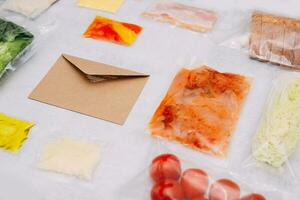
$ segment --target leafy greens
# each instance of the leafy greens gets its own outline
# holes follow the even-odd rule
[[[6,66],[20,54],[28,45],[32,43],[34,36],[24,28],[20,26],[9,21],[3,20],[5,19],[0,19],[0,76],[5,70]]]

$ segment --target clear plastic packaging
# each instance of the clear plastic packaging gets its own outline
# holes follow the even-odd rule
[[[141,26],[134,24],[123,22],[118,21],[104,17],[100,16],[96,16],[92,22],[86,30],[83,35],[84,37],[108,41],[118,43],[116,44],[132,45],[139,35],[143,29]],[[104,28],[108,26],[111,28]]]
[[[251,179],[251,174],[265,174],[260,177],[268,177],[264,184],[271,186],[274,183],[279,183],[275,185],[280,185],[287,191],[291,191],[300,186],[300,172],[299,168],[300,160],[300,148],[299,144],[300,136],[300,74],[296,73],[288,73],[282,75],[274,81],[273,86],[268,99],[256,133],[252,145],[251,155],[244,162],[240,170],[244,172],[244,176]]]
[[[221,10],[211,7],[209,2],[200,1],[174,0],[158,0],[153,2],[149,3],[148,7],[143,11],[141,15],[146,19],[152,19],[158,21],[170,23],[172,28],[178,27],[190,30],[194,33],[208,38],[215,43],[219,44],[223,42],[236,35],[240,35],[248,24],[244,22],[249,18],[248,13],[238,10]]]
[[[58,0],[8,0],[2,4],[1,9],[6,10],[13,12],[18,13],[26,17],[33,19],[40,15],[42,13],[47,9]]]
[[[104,0],[100,0],[96,1],[92,0],[78,0],[77,5],[83,7],[87,8],[96,9],[113,13],[116,13],[122,5],[124,2],[124,0],[109,0],[111,1]]]
[[[217,13],[204,9],[190,5],[181,3],[175,1],[167,0],[160,0],[150,5],[150,7],[145,11],[141,14],[146,17],[152,18],[159,21],[166,22],[173,24],[173,25],[192,30],[198,32],[210,32],[213,28],[218,18]]]
[[[88,139],[75,133],[71,134],[63,133],[59,130],[51,130],[52,136],[39,138],[41,142],[37,145],[32,147],[32,153],[31,164],[33,168],[37,170],[40,174],[53,176],[54,180],[64,179],[69,181],[78,180],[84,183],[91,183],[97,181],[99,175],[101,175],[101,168],[106,164],[108,159],[107,154],[110,150],[110,142],[91,137]]]
[[[62,137],[45,145],[42,155],[38,164],[38,168],[43,170],[55,172],[73,176],[86,180],[90,180],[95,170],[101,159],[102,147],[98,144],[86,141],[64,137]]]
[[[243,105],[251,86],[251,78],[242,75],[230,73],[220,72],[203,64],[197,68],[189,70],[184,68],[178,72],[171,85],[165,97],[161,102],[153,116],[149,124],[150,131],[153,136],[165,138],[167,140],[174,141],[199,151],[222,158],[226,158],[230,142],[236,126]]]
[[[198,200],[202,199],[221,200],[234,200],[239,199],[244,200],[248,200],[255,197],[262,200],[266,199],[279,200],[284,200],[284,194],[279,191],[272,190],[257,184],[245,181],[227,167],[213,164],[209,159],[201,158],[191,152],[177,151],[173,148],[169,148],[166,144],[158,139],[151,139],[151,146],[148,150],[148,154],[145,157],[144,168],[138,170],[135,176],[128,182],[124,184],[116,194],[115,199],[130,200],[134,199],[153,200],[169,199],[172,200]]]
[[[265,162],[274,167],[279,168],[282,166],[295,150],[300,139],[300,90],[300,77],[296,77],[285,75],[276,80],[267,103],[267,106],[261,121],[253,146],[253,154],[256,159],[260,161]]]
[[[299,69],[300,62],[298,58],[300,43],[300,20],[294,18],[282,16],[276,14],[272,14],[260,11],[255,11],[251,13],[247,12],[241,15],[237,15],[236,17],[241,16],[243,20],[240,25],[235,27],[228,36],[229,37],[219,40],[222,45],[232,48],[242,50],[249,53],[250,58],[261,61],[295,69]]]
[[[53,27],[50,26],[50,24],[44,25],[39,25],[34,22],[23,17],[22,16],[14,15],[8,12],[0,12],[1,27],[3,32],[1,39],[1,50],[0,54],[1,58],[0,75],[0,80],[4,77],[2,76],[8,73],[8,72],[15,71],[17,67],[24,63],[33,56],[48,33]]]
[[[236,140],[230,154],[230,158],[223,160],[195,151],[178,144],[160,138],[150,137],[143,140],[145,142],[135,141],[136,150],[140,156],[143,151],[145,155],[140,157],[139,162],[144,164],[130,170],[136,172],[131,176],[130,181],[125,181],[116,194],[115,199],[122,199],[126,200],[133,199],[151,199],[151,191],[154,186],[154,183],[150,175],[150,166],[153,159],[160,154],[173,154],[177,156],[181,162],[181,171],[191,168],[201,169],[207,172],[210,181],[209,188],[217,180],[225,178],[232,180],[240,186],[241,190],[241,198],[252,193],[258,193],[262,195],[267,199],[274,200],[295,200],[299,198],[298,190],[299,186],[295,178],[299,177],[297,166],[299,166],[298,158],[293,157],[299,155],[299,147],[292,156],[294,161],[290,162],[285,165],[286,169],[273,170],[268,167],[262,167],[263,163],[247,159],[248,154],[242,151],[250,151],[252,142],[248,139],[255,133],[249,132],[243,136],[243,130],[238,131],[240,141]],[[186,61],[183,58],[179,66],[184,66],[194,63],[193,59]],[[209,189],[206,190],[205,200],[209,197]],[[137,131],[143,136],[143,130]],[[258,104],[250,104],[250,107]],[[245,120],[249,120],[249,114]],[[146,139],[149,143],[145,144]],[[135,154],[133,153],[133,161]],[[248,70],[251,70],[250,65]],[[278,73],[283,73],[279,71]]]
[[[0,113],[0,147],[8,151],[15,153],[19,152],[23,144],[23,143],[27,138],[30,130],[34,125],[33,123],[25,121],[5,115],[5,114]]]

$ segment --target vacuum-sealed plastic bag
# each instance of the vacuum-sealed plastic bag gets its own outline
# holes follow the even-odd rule
[[[51,171],[64,174],[78,177],[82,179],[89,180],[92,178],[92,175],[97,166],[100,161],[101,154],[100,153],[100,145],[85,141],[63,137],[49,143],[44,147],[43,153],[38,164],[38,167],[43,170]]]
[[[256,59],[263,61],[269,62],[289,67],[299,68],[300,60],[298,54],[300,51],[300,20],[259,12],[254,12],[252,15],[250,33],[250,39],[249,43],[250,57]]]
[[[297,148],[300,138],[300,76],[285,75],[276,80],[268,101],[266,105],[266,110],[265,110],[253,144],[253,155],[256,160],[266,163],[276,168],[281,167]]]
[[[120,7],[121,7],[124,2],[124,0],[95,0],[79,0],[78,2],[78,6],[95,9],[99,9],[100,10],[109,12],[114,13],[116,13]]]
[[[4,74],[10,71],[13,71],[22,64],[26,62],[36,51],[43,39],[44,38],[40,36],[45,36],[53,28],[48,25],[39,25],[32,21],[27,19],[20,16],[14,15],[8,12],[0,12],[0,30],[1,34],[0,39],[0,81]]]
[[[1,77],[3,73],[5,73],[6,70],[8,65],[25,51],[32,42],[33,42],[34,36],[31,32],[27,31],[24,27],[18,25],[10,21],[3,19],[0,18],[0,30],[1,34],[0,39],[0,76]]]
[[[253,173],[260,174],[256,180],[256,181],[260,182],[259,178],[267,180],[266,184],[272,184],[280,185],[286,189],[284,190],[294,190],[300,186],[300,172],[299,168],[300,160],[300,145],[299,147],[300,134],[300,74],[294,73],[289,73],[282,75],[274,81],[274,84],[261,119],[253,142],[251,155],[243,162],[241,169],[245,177],[252,177]]]
[[[231,37],[233,35],[237,33],[241,34],[241,28],[243,28],[245,24],[244,23],[248,16],[243,12],[239,10],[232,10],[228,11],[224,10],[218,10],[215,8],[211,7],[209,3],[201,1],[175,0],[158,0],[148,4],[150,5],[140,14],[145,18],[150,20],[153,19],[157,21],[164,22],[171,24],[170,28],[180,27],[189,30],[193,33],[197,34],[200,36],[206,37],[216,43],[220,43]]]
[[[37,17],[38,16],[47,9],[54,3],[58,0],[7,0],[1,7],[2,9],[11,11],[17,13],[21,14],[32,19]]]
[[[252,155],[244,164],[244,168],[248,168],[250,170],[255,168],[262,167],[262,170],[274,175],[274,173],[288,185],[291,184],[299,183],[300,179],[299,180],[300,171],[297,166],[300,164],[300,156],[297,149],[299,149],[300,131],[300,74],[294,73],[290,73],[288,74],[284,74],[274,81],[274,84],[268,100],[259,126],[252,145]]]
[[[29,162],[42,174],[48,174],[52,176],[54,180],[64,179],[67,181],[71,181],[75,180],[83,183],[86,182],[87,184],[93,182],[98,181],[99,177],[98,176],[102,173],[101,169],[105,164],[109,163],[110,157],[107,157],[107,153],[111,150],[109,141],[105,140],[101,140],[91,135],[88,140],[85,135],[90,133],[81,134],[81,132],[73,131],[64,131],[59,129],[55,128],[46,131],[49,137],[42,136],[38,136],[30,149],[31,159]]]
[[[236,27],[229,37],[225,39],[221,44],[232,48],[241,49],[249,52],[249,56],[253,59],[278,65],[293,68],[299,68],[299,63],[300,63],[298,54],[300,45],[300,24],[300,20],[294,18],[277,15],[259,11],[255,11],[252,13],[244,14],[245,20],[241,23],[239,27]]]
[[[215,165],[210,159],[203,159],[187,152],[175,151],[161,144],[159,139],[152,139],[151,144],[151,149],[148,149],[148,154],[142,166],[132,179],[124,184],[116,194],[116,199],[129,200],[135,199],[152,200],[165,200],[163,199],[175,200],[254,200],[252,199],[263,200],[269,199],[274,200],[283,200],[283,194],[279,191],[271,190],[258,184],[253,184],[240,178],[228,168]]]
[[[225,158],[227,155],[228,147],[241,111],[243,104],[250,89],[251,83],[251,78],[237,74],[219,72],[207,66],[202,66],[193,70],[183,69],[177,74],[165,97],[154,114],[149,124],[150,131],[152,135],[164,138],[168,140],[175,141],[194,149],[200,151],[216,156]]]
[[[156,20],[164,22],[168,22],[174,25],[192,30],[198,32],[208,32],[212,30],[219,16],[215,12],[196,7],[179,3],[175,1],[166,0],[162,0],[156,2],[149,7],[142,15],[146,17],[150,17]]]
[[[96,16],[95,18],[84,33],[83,36],[87,38],[101,39],[102,40],[114,42],[120,44],[128,45],[132,45],[139,35],[143,29],[141,26],[134,24],[123,22],[118,21],[104,17],[100,16]]]
[[[22,146],[22,145],[27,138],[30,130],[34,125],[35,124],[25,121],[16,118],[10,117],[4,114],[0,113],[0,148],[6,149],[7,151],[14,152],[18,152]]]

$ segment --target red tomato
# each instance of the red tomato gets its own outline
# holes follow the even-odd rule
[[[227,179],[221,179],[217,181],[211,186],[209,194],[209,200],[239,200],[240,196],[240,189],[238,185],[232,181]]]
[[[160,181],[159,183],[156,183],[152,189],[151,194],[151,199],[154,200],[184,200],[184,194],[182,189],[180,185],[177,181],[169,179],[165,179],[167,180]]]
[[[195,197],[189,199],[191,200],[207,200],[203,195],[201,196],[199,196]]]
[[[240,200],[265,200],[267,199],[263,196],[259,194],[253,193],[248,195],[247,195],[241,198]]]
[[[181,180],[181,184],[184,192],[187,198],[188,197],[190,199],[194,197],[201,196],[203,196],[208,188],[209,180],[208,176],[206,172],[200,169],[187,169],[183,174]]]
[[[150,170],[150,174],[152,178],[155,182],[158,182],[166,179],[170,179],[177,180],[180,178],[181,170],[180,162],[178,158],[174,155],[170,154],[164,154],[155,158],[152,162]]]

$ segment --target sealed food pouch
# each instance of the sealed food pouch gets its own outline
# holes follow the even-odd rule
[[[100,150],[100,145],[81,140],[63,137],[50,142],[45,146],[39,162],[36,167],[46,171],[50,171],[67,175],[77,177],[84,180],[90,180],[100,160],[101,155]]]
[[[143,28],[141,26],[129,23],[117,21],[115,20],[100,16],[96,16],[92,22],[86,30],[83,35],[86,38],[90,38],[107,41],[113,42],[119,44],[128,45],[132,45],[137,38],[138,36],[141,32]]]
[[[299,69],[299,57],[298,55],[300,51],[300,20],[295,18],[287,17],[260,11],[255,11],[245,17],[247,19],[242,21],[240,27],[236,27],[236,31],[233,31],[230,36],[221,43],[222,45],[237,49],[245,50],[249,53],[249,57],[259,61],[296,69]]]
[[[214,42],[218,44],[228,43],[230,37],[230,46],[236,47],[237,46],[249,46],[249,28],[244,26],[249,26],[250,17],[246,12],[239,10],[221,10],[211,7],[210,2],[200,1],[190,1],[168,0],[157,0],[153,2],[150,2],[148,6],[141,14],[143,18],[151,20],[151,19],[162,23],[153,23],[153,26],[161,26],[160,29],[168,23],[171,28],[175,29],[179,28],[189,30],[191,34],[196,34],[202,37],[206,37]]]
[[[32,42],[34,38],[34,35],[28,31],[23,27],[16,24],[10,21],[4,20],[6,19],[0,18],[0,30],[2,34],[1,33],[0,40],[0,45],[1,49],[0,56],[0,78],[7,69],[9,64],[24,52],[26,49]]]
[[[273,88],[267,106],[260,123],[253,145],[253,155],[256,160],[267,163],[273,167],[278,168],[285,164],[290,156],[294,153],[298,145],[300,138],[300,76],[297,77],[285,75],[278,79]]]
[[[150,5],[148,9],[144,11],[142,15],[145,17],[152,18],[159,21],[163,22],[167,22],[174,25],[194,31],[199,32],[203,32],[203,33],[212,31],[216,22],[218,19],[218,15],[216,12],[201,8],[197,7],[198,6],[189,5],[170,0],[160,0]]]
[[[40,138],[39,144],[35,152],[34,161],[34,167],[42,173],[48,174],[59,179],[72,180],[76,180],[85,184],[96,183],[94,182],[100,180],[101,173],[106,173],[100,168],[104,165],[110,166],[109,161],[110,163],[111,158],[106,152],[110,150],[109,142],[95,138],[91,138],[87,139],[86,134],[83,136],[75,132],[65,132],[65,130],[54,130],[49,132],[49,137],[44,137]],[[61,188],[65,183],[57,181]]]
[[[210,67],[204,65],[200,67],[192,70],[186,69],[179,71],[169,89],[167,93],[155,112],[149,124],[150,131],[151,135],[180,143],[193,149],[223,158],[227,157],[228,148],[244,102],[250,89],[251,83],[251,78],[237,74],[220,72]]]
[[[20,149],[25,140],[27,139],[29,131],[34,125],[32,123],[14,118],[0,113],[0,148],[6,149],[7,151],[14,152],[18,152]]]
[[[26,17],[33,19],[40,15],[42,13],[46,10],[53,4],[58,0],[9,0],[2,4],[1,9],[9,11],[20,14]]]
[[[100,10],[113,13],[116,13],[122,5],[124,1],[125,0],[108,0],[110,1],[104,0],[78,0],[78,1],[77,5],[83,7]]]
[[[265,200],[269,199],[276,200],[284,200],[284,194],[279,191],[273,191],[258,184],[254,184],[245,180],[237,175],[228,167],[216,165],[213,161],[207,158],[202,160],[191,152],[183,152],[178,150],[170,149],[166,146],[161,146],[161,144],[152,138],[150,143],[151,147],[147,152],[143,159],[139,168],[135,168],[136,172],[130,180],[123,184],[116,193],[115,198],[127,200],[135,199],[152,200],[162,200],[166,199],[171,200],[251,200]],[[148,147],[144,143],[143,147]]]
[[[47,34],[52,28],[48,24],[38,25],[35,22],[19,16],[14,15],[8,12],[0,12],[0,67],[0,80],[2,80],[4,75],[11,71],[13,71],[22,64],[24,64],[27,60],[31,58],[39,47],[42,41]]]
[[[251,58],[276,64],[289,67],[299,68],[300,60],[298,54],[300,51],[300,20],[295,19],[286,17],[278,16],[266,13],[260,12],[255,12],[252,14],[249,45],[250,55]]]
[[[295,192],[298,194],[300,182],[300,172],[299,168],[300,160],[300,148],[299,144],[300,136],[300,75],[297,73],[288,73],[280,75],[277,79],[274,80],[272,89],[266,102],[257,130],[254,134],[254,138],[252,142],[252,148],[249,148],[249,155],[240,166],[236,167],[237,170],[242,172],[244,177],[248,179],[253,179],[257,182],[262,182],[266,185],[271,186],[275,189],[287,191],[292,193]]]

